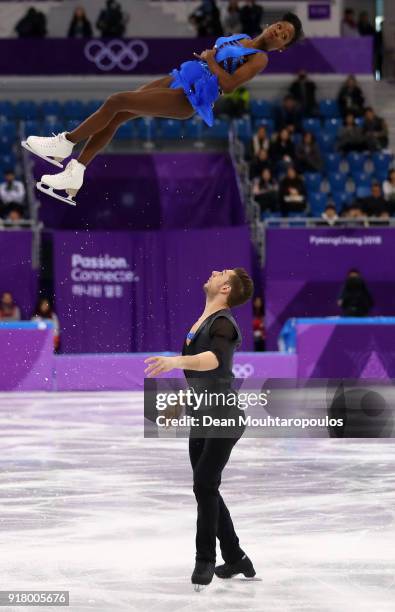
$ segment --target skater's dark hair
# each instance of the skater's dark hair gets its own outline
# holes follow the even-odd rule
[[[230,308],[238,306],[243,304],[250,300],[253,294],[254,289],[254,285],[252,280],[244,268],[237,268],[233,269],[234,274],[230,278],[229,282],[231,286],[231,290],[227,301]]]
[[[284,14],[281,20],[289,23],[293,25],[295,33],[293,39],[285,47],[289,47],[304,38],[303,26],[301,21],[297,15],[291,12],[289,12]]]

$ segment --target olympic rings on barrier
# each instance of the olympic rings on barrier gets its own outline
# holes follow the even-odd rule
[[[119,39],[106,42],[95,40],[90,41],[85,45],[84,52],[86,59],[96,65],[99,70],[108,71],[118,68],[126,72],[134,70],[139,63],[145,60],[149,53],[148,45],[144,41],[136,39],[127,42]]]
[[[233,374],[234,374],[236,378],[247,378],[251,377],[254,373],[254,367],[253,365],[248,363],[242,364],[238,363],[240,364],[234,364],[233,369]]]

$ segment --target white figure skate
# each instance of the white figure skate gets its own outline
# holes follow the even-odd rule
[[[26,140],[21,142],[21,145],[30,152],[50,163],[58,167],[63,168],[63,164],[59,162],[71,155],[73,150],[74,144],[66,139],[66,131],[50,137],[29,136]]]
[[[43,175],[40,182],[37,183],[38,190],[54,198],[71,205],[76,205],[74,198],[83,183],[85,166],[73,158],[67,165],[64,171],[53,175]],[[65,191],[67,193],[67,197],[57,193],[53,190]]]

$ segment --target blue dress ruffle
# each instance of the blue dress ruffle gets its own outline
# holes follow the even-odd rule
[[[193,60],[182,63],[179,69],[174,69],[171,73],[173,80],[170,86],[173,89],[182,87],[189,101],[194,109],[210,127],[214,124],[213,107],[220,94],[218,78],[210,72],[206,63],[198,60]]]
[[[209,69],[207,63],[201,60],[192,60],[182,63],[179,69],[175,69],[170,73],[173,78],[170,88],[174,89],[178,88],[182,88],[195,111],[201,116],[207,125],[211,127],[214,122],[213,107],[221,92],[217,76],[212,74]],[[218,38],[215,44],[216,51],[216,61],[222,64],[224,69],[231,75],[244,61],[244,57],[259,52],[259,50],[244,47],[238,43],[239,40],[251,38],[243,33],[231,36]]]

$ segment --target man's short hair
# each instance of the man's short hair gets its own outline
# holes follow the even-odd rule
[[[228,297],[228,304],[230,308],[238,306],[243,304],[250,300],[253,294],[254,289],[254,285],[252,280],[247,272],[244,268],[237,268],[233,269],[234,274],[230,278],[229,282],[231,286],[231,290]]]

